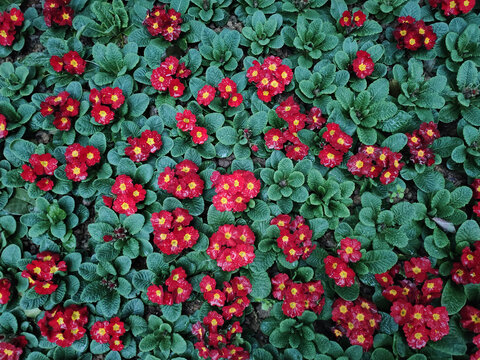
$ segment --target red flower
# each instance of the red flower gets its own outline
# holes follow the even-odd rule
[[[353,14],[353,21],[356,26],[359,27],[363,26],[364,23],[366,19],[366,15],[361,11],[359,10],[354,13]]]
[[[222,326],[224,324],[224,320],[222,316],[216,312],[211,310],[203,320],[203,324],[209,327],[209,331],[212,332],[216,332],[216,330],[218,326]]]
[[[343,12],[342,16],[339,21],[340,25],[343,27],[351,26],[352,24],[352,17],[350,12],[346,10],[346,11]]]
[[[32,154],[30,158],[30,163],[33,167],[33,169],[36,175],[53,175],[57,167],[58,161],[54,158],[53,158],[51,154],[48,153],[40,155],[36,154]]]
[[[114,118],[114,113],[108,106],[100,105],[99,106],[98,104],[93,106],[91,113],[91,115],[97,123],[104,125],[106,125],[110,123]]]
[[[149,148],[146,145],[140,138],[136,138],[128,137],[127,139],[128,143],[132,146],[125,147],[125,155],[129,156],[132,161],[137,162],[141,162],[147,160],[150,154]]]
[[[306,145],[302,143],[297,143],[299,144],[289,145],[285,147],[286,151],[286,156],[289,158],[293,160],[301,160],[306,156],[308,155],[309,147]]]
[[[192,135],[192,141],[196,144],[201,144],[205,143],[208,139],[207,129],[203,127],[195,126],[190,132],[191,137]]]
[[[36,183],[37,187],[43,191],[49,191],[53,188],[54,184],[54,183],[50,178],[46,177],[47,178],[43,178]]]
[[[140,138],[148,148],[150,153],[153,153],[161,149],[162,144],[161,135],[157,131],[145,130],[142,133]]]
[[[267,147],[271,149],[281,150],[282,149],[284,144],[287,140],[284,137],[282,131],[278,129],[273,128],[269,130],[268,130],[266,134],[265,135],[265,142]]]
[[[124,346],[122,342],[119,338],[119,336],[112,336],[112,337],[109,343],[109,346],[112,351],[119,351],[123,350]]]
[[[115,183],[113,185],[111,190],[113,194],[120,195],[126,195],[130,194],[133,188],[133,180],[127,175],[120,175],[115,179]]]
[[[12,8],[9,13],[5,11],[4,15],[8,18],[6,18],[2,21],[6,21],[9,20],[11,24],[18,27],[23,25],[24,19],[24,14],[17,8]]]
[[[344,154],[340,151],[338,151],[332,147],[333,146],[327,144],[323,148],[319,153],[318,157],[319,157],[321,164],[327,167],[333,168],[341,164],[343,160],[343,156]]]
[[[444,12],[445,16],[456,15],[460,14],[459,13],[459,8],[457,2],[457,0],[444,0],[446,1],[442,1],[442,9]]]
[[[20,174],[23,180],[27,181],[32,183],[35,182],[37,176],[32,168],[31,169],[28,165],[24,164],[23,166],[22,164],[22,173]]]
[[[326,120],[323,116],[322,118],[322,112],[320,108],[316,107],[312,107],[310,110],[308,115],[306,121],[308,125],[307,128],[311,130],[314,130],[319,129],[325,124]]]
[[[113,210],[121,214],[131,215],[137,212],[137,210],[136,205],[134,200],[128,196],[124,195],[119,195],[114,201],[113,206]]]
[[[214,289],[204,294],[204,297],[210,305],[215,306],[223,307],[225,303],[226,298],[223,292],[217,289]]]
[[[84,152],[87,166],[93,166],[99,162],[100,160],[100,151],[96,148],[93,146],[89,145],[84,148]]]
[[[404,47],[408,49],[414,51],[418,50],[421,47],[423,43],[420,36],[417,34],[413,32],[408,32],[404,38],[403,37]]]
[[[413,313],[413,307],[409,302],[402,300],[398,300],[393,303],[390,309],[390,314],[398,325],[404,325],[410,322],[410,319]]]
[[[346,263],[351,262],[357,262],[362,258],[362,253],[360,252],[361,244],[358,240],[349,238],[348,237],[341,240],[340,244],[341,248],[337,252],[341,259]]]
[[[213,100],[215,96],[216,90],[213,86],[209,85],[205,85],[203,88],[198,91],[197,96],[197,102],[202,105],[208,106]]]
[[[355,58],[352,64],[353,68],[353,69],[358,78],[363,79],[368,76],[372,74],[374,70],[374,63],[372,59],[371,58],[370,54],[364,51],[361,50],[356,52],[356,60]]]
[[[58,56],[52,56],[50,59],[50,64],[54,70],[54,71],[59,72],[60,72],[63,70],[63,66],[64,64],[63,59]]]
[[[461,318],[460,323],[465,329],[473,332],[477,334],[480,333],[480,310],[472,306],[468,305],[464,306],[460,312],[460,314]]]
[[[17,347],[13,344],[5,342],[1,342],[0,345],[0,359],[3,360],[19,360],[23,352],[22,348],[18,347]]]
[[[410,328],[408,328],[408,325],[404,325],[404,330],[407,340],[409,346],[414,349],[420,349],[426,346],[429,339],[429,331],[426,327],[422,326],[418,326]]]
[[[302,295],[296,296],[287,295],[283,303],[282,304],[282,310],[285,315],[292,318],[294,317],[301,316],[305,310],[305,300]]]
[[[240,276],[232,279],[231,282],[232,285],[236,296],[245,296],[249,294],[252,290],[252,286],[248,278],[244,276]]]
[[[172,77],[168,74],[166,69],[165,68],[160,66],[152,71],[151,79],[151,83],[154,88],[160,91],[165,91],[167,90],[172,79]]]
[[[110,333],[113,336],[120,336],[124,334],[125,332],[124,323],[121,321],[120,321],[119,317],[115,317],[110,319],[109,328],[108,328]]]
[[[475,5],[475,0],[458,0],[458,7],[460,11],[464,14],[465,14],[471,11]],[[13,12],[13,9],[12,10]]]
[[[86,64],[85,60],[81,58],[77,51],[70,51],[69,52],[63,55],[63,59],[64,69],[68,72],[72,74],[76,74],[79,75],[83,74],[85,70]],[[59,70],[54,70],[57,71]]]
[[[383,172],[380,177],[380,182],[385,185],[390,183],[392,182],[398,177],[399,173],[395,168],[389,168]]]
[[[53,21],[60,26],[72,26],[72,23],[74,12],[72,8],[68,6],[63,6],[58,10],[54,12],[53,13]]]
[[[344,263],[340,263],[338,267],[334,270],[332,275],[331,278],[335,279],[335,283],[337,286],[344,287],[349,287],[353,285],[355,281],[355,274],[353,270]]]
[[[108,343],[110,339],[110,335],[108,331],[108,330],[110,323],[107,321],[98,321],[93,324],[93,325],[90,331],[90,336],[91,334],[92,339],[101,344],[103,344]]]
[[[118,109],[124,103],[125,99],[122,90],[118,87],[113,88],[109,87],[105,87],[107,88],[103,88],[100,92],[101,100],[102,104],[104,104],[111,105],[112,109]]]
[[[228,77],[223,79],[222,79],[220,83],[218,85],[218,89],[220,92],[220,96],[225,99],[227,99],[232,95],[237,92],[237,86],[235,82],[229,78]]]
[[[179,79],[172,79],[169,84],[169,95],[175,98],[181,97],[183,95],[185,88],[185,86],[181,83]]]
[[[216,280],[211,277],[207,275],[203,277],[199,285],[202,293],[206,293],[211,291],[215,289],[216,287]]]
[[[75,161],[75,162],[68,162],[65,168],[65,172],[68,179],[78,182],[86,179],[88,175],[87,170],[87,165],[84,163],[79,162]]]
[[[10,288],[11,284],[9,280],[5,278],[1,278],[3,279],[0,279],[0,304],[7,304],[10,299]]]
[[[231,97],[228,102],[228,105],[232,107],[237,107],[241,105],[243,101],[243,96],[239,93],[233,93]]]
[[[408,261],[405,261],[404,264],[405,276],[413,279],[418,285],[426,280],[429,273],[434,274],[437,272],[431,267],[430,259],[423,257],[421,258],[412,258]]]
[[[149,300],[160,305],[163,304],[163,300],[164,292],[162,287],[157,285],[152,285],[148,287],[147,292],[147,296]]]

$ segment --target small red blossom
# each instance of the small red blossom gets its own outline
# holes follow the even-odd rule
[[[353,69],[358,78],[363,79],[372,74],[374,70],[374,63],[369,53],[365,51],[359,50],[361,51],[357,51],[356,56],[352,64]]]
[[[209,85],[205,85],[198,91],[196,99],[198,103],[202,105],[207,106],[212,102],[215,97],[216,90],[213,86]]]

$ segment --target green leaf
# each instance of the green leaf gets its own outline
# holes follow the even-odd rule
[[[447,310],[450,316],[451,315],[458,313],[463,307],[466,303],[466,296],[463,287],[455,284],[449,279],[447,283],[444,287],[442,294],[441,301],[441,305],[446,307]]]
[[[16,245],[12,244],[9,244],[3,251],[1,255],[1,260],[8,266],[17,267],[18,263],[22,256],[21,257],[21,252],[20,248]]]
[[[367,266],[370,272],[375,274],[379,274],[385,272],[389,270],[397,263],[398,257],[395,253],[389,250],[371,250],[366,253],[362,256],[361,263]]]
[[[124,226],[128,233],[128,234],[133,235],[137,234],[142,228],[145,222],[145,219],[143,215],[139,214],[133,214],[129,216],[128,216],[123,223]]]

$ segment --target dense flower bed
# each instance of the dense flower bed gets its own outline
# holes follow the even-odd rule
[[[480,75],[480,11],[474,0],[171,0],[61,0],[23,1],[0,1],[0,360],[109,360],[128,359],[161,360],[212,359],[299,360],[480,359]]]

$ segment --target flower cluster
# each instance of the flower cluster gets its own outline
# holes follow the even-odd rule
[[[124,347],[121,339],[120,338],[125,332],[124,323],[118,317],[114,317],[108,321],[98,321],[94,323],[90,331],[90,334],[93,340],[94,340],[100,344],[109,344],[110,350],[115,351],[121,351]]]
[[[414,17],[409,16],[397,18],[399,23],[395,29],[393,34],[395,39],[397,40],[397,48],[401,49],[404,48],[413,51],[420,49],[423,45],[427,50],[431,50],[435,45],[437,37],[433,30],[432,26],[428,26],[421,20],[417,21]]]
[[[477,347],[477,351],[471,355],[470,360],[478,360],[480,357],[480,310],[472,306],[468,305],[464,306],[460,312],[461,320],[460,318],[460,323],[465,330],[471,331],[477,335],[473,338],[473,342]]]
[[[476,179],[472,182],[471,186],[473,190],[473,199],[478,200],[480,200],[480,179]],[[473,206],[473,211],[476,215],[480,217],[480,201],[476,201],[478,202]]]
[[[413,258],[404,262],[403,267],[405,279],[399,280],[400,266],[396,265],[386,273],[374,275],[376,279],[383,288],[382,295],[388,300],[392,302],[390,311],[391,315],[398,324],[402,326],[409,346],[415,349],[423,348],[429,340],[437,341],[449,333],[449,318],[445,307],[434,307],[430,305],[431,301],[440,297],[443,285],[441,278],[434,278],[428,279],[428,274],[437,275],[438,271],[432,268],[430,259],[424,257],[420,258]]]
[[[0,304],[7,304],[10,299],[10,294],[11,296],[10,289],[11,285],[10,281],[6,278],[2,278],[1,280],[0,278]]]
[[[152,214],[151,221],[154,231],[154,243],[160,250],[162,252],[168,255],[177,254],[181,253],[185,249],[190,248],[195,245],[199,237],[199,232],[193,226],[187,226],[192,222],[193,218],[186,209],[177,208],[171,212],[164,210]]]
[[[234,81],[227,77],[227,78],[222,79],[218,85],[218,89],[220,93],[220,97],[224,99],[229,99],[228,105],[232,107],[238,107],[243,101],[243,96],[237,92],[237,85]],[[197,92],[197,102],[202,105],[207,106],[214,100],[216,93],[217,89],[210,85],[205,85]]]
[[[61,255],[47,251],[38,253],[35,260],[26,265],[26,269],[21,273],[22,277],[27,278],[29,282],[29,288],[34,287],[34,291],[38,294],[45,295],[51,294],[57,290],[58,286],[53,280],[55,274],[59,271],[66,272],[67,268],[65,261],[60,261],[60,256]]]
[[[318,156],[321,164],[327,167],[332,168],[337,166],[341,164],[344,156],[349,150],[352,146],[353,141],[352,137],[347,134],[341,130],[339,125],[335,123],[328,123],[326,126],[326,131],[322,134],[322,138],[328,143],[323,147]]]
[[[259,180],[255,178],[254,174],[252,172],[243,170],[236,170],[231,174],[221,175],[218,171],[214,171],[210,179],[216,192],[212,200],[215,207],[219,212],[228,211],[240,212],[246,210],[248,202],[257,196],[260,190],[261,184]]]
[[[24,335],[21,335],[16,337],[9,340],[9,342],[0,342],[0,360],[19,360],[21,355],[23,354],[23,348],[28,345],[28,341]]]
[[[416,130],[411,134],[407,133],[406,135],[408,138],[408,145],[410,152],[411,156],[410,160],[414,163],[423,164],[430,166],[434,164],[435,160],[435,155],[431,149],[427,147],[432,144],[434,140],[440,137],[440,134],[438,130],[437,126],[434,122],[426,123],[425,122],[420,125],[420,129]]]
[[[8,11],[0,12],[0,45],[5,46],[10,46],[14,43],[17,27],[21,27],[24,21],[24,14],[20,10],[16,8],[12,8],[9,13]]]
[[[185,271],[181,266],[172,271],[170,277],[164,282],[167,287],[167,291],[160,285],[153,284],[147,288],[147,298],[154,303],[162,305],[171,305],[184,302],[189,298],[192,291],[192,286],[186,279],[187,276]]]
[[[452,279],[455,283],[464,285],[469,284],[480,284],[480,241],[476,241],[473,245],[475,250],[471,250],[470,246],[465,247],[462,251],[460,262],[454,262],[451,272]]]
[[[146,191],[141,184],[133,184],[133,181],[131,177],[127,175],[118,175],[116,178],[111,190],[112,194],[117,195],[114,201],[111,197],[104,197],[105,206],[106,205],[113,208],[117,213],[122,214],[131,215],[137,212],[136,204],[145,199]]]
[[[248,81],[256,84],[258,98],[263,101],[267,102],[271,101],[272,97],[283,92],[285,88],[291,81],[293,77],[292,69],[289,66],[282,64],[282,59],[274,56],[267,56],[261,65],[257,60],[253,60],[253,64],[247,71],[247,75]]]
[[[88,321],[88,310],[86,306],[70,305],[65,308],[61,305],[57,305],[51,310],[45,311],[43,318],[38,321],[38,325],[43,336],[47,337],[47,340],[61,347],[69,347],[77,340],[81,339],[87,330],[83,327]]]
[[[252,290],[252,286],[248,278],[243,276],[231,278],[230,282],[223,282],[223,291],[216,289],[216,280],[206,274],[202,279],[199,286],[205,300],[212,306],[217,306],[222,308],[222,315],[225,320],[231,320],[234,316],[241,317],[245,309],[249,306],[250,302],[247,296]]]
[[[253,262],[255,257],[253,245],[255,241],[255,236],[251,229],[246,225],[235,226],[235,225],[226,224],[219,227],[217,231],[211,236],[209,246],[206,253],[213,259],[217,261],[217,265],[222,268],[223,271],[234,271]]]
[[[286,260],[291,263],[295,262],[301,258],[306,260],[317,246],[312,244],[312,236],[313,232],[307,224],[302,216],[296,216],[292,222],[290,215],[279,215],[270,222],[271,225],[276,225],[280,231],[280,235],[277,239],[277,244],[286,256]]]
[[[71,98],[69,92],[64,91],[55,96],[50,96],[45,99],[40,105],[40,110],[41,114],[45,117],[53,114],[54,118],[53,124],[58,130],[63,131],[67,131],[71,129],[72,121],[79,113],[80,102],[78,100]]]
[[[474,8],[476,1],[474,0],[429,0],[429,3],[432,8],[442,7],[441,8],[443,11],[445,16],[458,15],[461,13],[465,14],[469,12]]]
[[[152,86],[157,90],[162,91],[169,91],[170,96],[177,98],[182,96],[186,86],[180,81],[180,78],[187,78],[192,72],[188,69],[187,69],[184,62],[180,63],[178,59],[173,56],[168,56],[161,64],[161,65],[153,70],[150,78]]]
[[[125,155],[129,156],[132,161],[137,162],[146,161],[150,155],[161,149],[162,144],[161,135],[156,131],[144,130],[139,138],[129,137],[128,136],[127,141],[131,145],[125,148]]]
[[[53,188],[54,184],[53,180],[49,177],[54,174],[54,172],[57,168],[58,162],[51,154],[48,153],[40,155],[36,154],[32,154],[29,160],[30,166],[26,164],[22,165],[22,171],[21,175],[22,179],[28,182],[33,183],[36,181],[38,176],[41,176],[41,178],[36,184],[38,188],[44,191],[49,191]]]
[[[336,285],[342,287],[348,287],[353,285],[355,281],[355,273],[348,265],[349,262],[354,263],[359,261],[363,254],[360,252],[361,244],[357,239],[345,238],[340,241],[340,247],[337,251],[339,258],[329,255],[324,259],[326,275],[333,279],[334,279]]]
[[[186,132],[188,131],[191,137],[192,137],[192,141],[196,144],[201,144],[205,143],[208,139],[207,129],[203,127],[197,126],[196,125],[197,120],[195,115],[190,110],[186,109],[182,112],[179,112],[176,114],[177,126],[181,131]]]
[[[147,28],[148,32],[153,36],[161,35],[167,41],[171,42],[179,38],[181,32],[181,28],[180,26],[182,22],[181,14],[173,9],[165,10],[164,6],[154,6],[152,9],[148,10],[145,19],[143,23]]]
[[[2,114],[0,114],[0,139],[3,138],[5,138],[8,134],[6,117]]]
[[[52,21],[56,24],[60,26],[72,26],[74,11],[70,6],[66,6],[70,3],[70,0],[46,0],[44,4],[43,11],[44,19],[47,26],[50,27],[52,26]]]
[[[119,108],[124,104],[125,98],[122,91],[119,87],[111,88],[112,87],[107,87],[100,90],[93,88],[90,93],[89,100],[92,104],[91,115],[97,123],[104,125],[109,124],[114,118],[115,114],[115,110]]]
[[[184,160],[176,165],[174,169],[167,167],[165,169],[159,176],[158,185],[160,189],[164,190],[173,195],[178,199],[193,198],[201,196],[204,188],[204,182],[198,174],[199,167],[190,160]]]
[[[282,310],[285,315],[292,318],[294,317],[301,316],[305,310],[311,310],[317,314],[321,314],[324,304],[325,304],[324,291],[321,281],[312,281],[305,283],[297,283],[290,279],[288,275],[284,273],[280,273],[271,278],[272,286],[272,294],[275,299],[283,300]]]
[[[55,55],[50,58],[50,64],[55,72],[60,72],[64,70],[73,75],[80,75],[84,73],[86,65],[86,61],[75,51],[70,51],[61,57]]]
[[[370,54],[365,51],[361,50],[356,52],[356,57],[352,63],[353,70],[358,78],[363,79],[372,74],[374,70],[374,63],[372,59]]]
[[[347,10],[343,12],[342,16],[339,20],[340,25],[343,27],[362,27],[366,19],[366,15],[360,10],[357,11],[352,14],[350,11]]]
[[[373,343],[373,336],[376,329],[378,329],[382,318],[378,312],[375,304],[362,298],[358,298],[354,301],[349,301],[339,298],[333,303],[332,316],[332,320],[337,323],[333,330],[334,334],[338,337],[345,336],[349,338],[351,345],[359,345],[366,351],[372,347]]]
[[[281,150],[285,147],[287,157],[296,160],[302,160],[308,153],[309,147],[301,142],[298,136],[298,132],[306,127],[311,130],[319,129],[327,121],[322,115],[321,109],[316,107],[312,107],[307,115],[300,112],[300,105],[290,96],[279,105],[275,110],[277,115],[288,124],[288,129],[284,131],[276,128],[272,128],[266,132],[264,138],[266,146],[271,149]],[[291,144],[284,146],[289,141]]]
[[[86,179],[88,175],[87,171],[89,167],[93,166],[100,162],[100,153],[98,149],[91,145],[87,146],[83,146],[78,143],[73,144],[68,146],[65,151],[65,158],[67,163],[65,169],[66,176],[71,180],[78,182]]]
[[[219,329],[225,324],[226,326],[225,320],[220,314],[214,311],[210,311],[203,319],[203,323],[200,321],[192,325],[192,334],[197,337],[198,341],[193,345],[198,351],[200,358],[217,360],[221,359],[242,360],[246,360],[250,358],[249,353],[242,347],[234,345],[233,340],[235,340],[237,334],[241,334],[243,330],[239,322],[237,320],[227,328],[229,329]]]
[[[380,182],[385,185],[394,181],[399,176],[399,172],[405,164],[400,162],[402,155],[392,151],[387,147],[381,147],[370,145],[362,145],[357,154],[351,156],[347,163],[347,167],[348,171],[357,176],[364,176],[370,178],[380,177]]]

